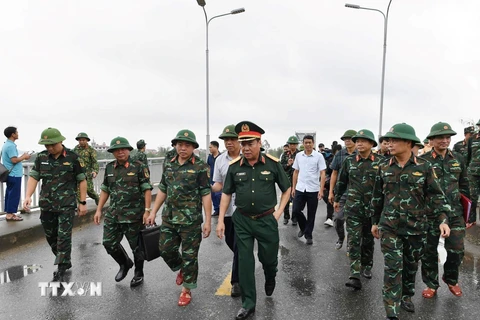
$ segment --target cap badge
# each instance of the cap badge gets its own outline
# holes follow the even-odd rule
[[[184,135],[186,137],[188,137],[188,132],[185,132]]]
[[[360,131],[360,134],[363,135],[365,133],[362,131]]]
[[[250,131],[250,129],[248,125],[249,124],[243,124],[241,130],[242,128],[242,132],[246,132]]]
[[[448,126],[447,126],[442,127],[446,130],[447,129],[449,129]]]
[[[45,134],[44,139],[48,139],[48,136],[46,135]]]
[[[228,127],[225,131],[227,134],[229,131]]]
[[[116,144],[120,144],[121,143],[119,139],[118,141],[117,139]]]

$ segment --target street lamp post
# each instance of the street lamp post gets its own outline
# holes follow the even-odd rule
[[[389,10],[392,0],[390,0],[387,9],[386,14],[380,10],[373,8],[362,7],[358,5],[354,4],[345,4],[345,7],[355,9],[362,9],[366,10],[375,11],[381,13],[384,19],[384,33],[383,54],[382,72],[381,85],[380,111],[379,128],[379,138],[382,134],[383,109],[384,92],[385,72],[386,55],[387,43],[387,30]]]
[[[232,10],[230,12],[218,15],[213,17],[209,19],[208,18],[205,8],[206,3],[205,0],[197,0],[197,2],[202,8],[204,12],[206,25],[206,160],[208,160],[208,147],[210,142],[210,138],[209,111],[209,40],[208,36],[209,32],[209,24],[213,19],[224,16],[237,14],[245,12],[245,8],[240,8]]]

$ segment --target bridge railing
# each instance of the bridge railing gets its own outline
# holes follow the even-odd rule
[[[150,179],[153,186],[159,183],[161,179],[163,168],[164,157],[159,157],[157,158],[149,158],[148,160],[150,171]],[[21,200],[19,204],[18,210],[22,210],[23,201],[25,197],[28,177],[33,167],[34,163],[32,162],[24,162],[23,165],[22,188],[21,195]],[[95,191],[100,194],[100,187],[103,181],[105,170],[106,164],[112,161],[111,159],[107,160],[98,160],[99,168],[99,172],[97,176],[93,181]],[[4,207],[5,203],[4,199],[5,193],[6,183],[0,183],[0,211],[4,213]],[[38,207],[39,197],[41,182],[39,182],[35,191],[32,197],[32,203],[31,207],[34,208]]]

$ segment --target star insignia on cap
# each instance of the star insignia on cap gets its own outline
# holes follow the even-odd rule
[[[225,131],[227,134],[229,131],[228,127]]]
[[[362,131],[360,131],[360,134],[363,135],[365,133]]]
[[[44,139],[48,139],[48,136],[46,135],[45,134]]]
[[[188,132],[185,132],[184,135],[186,137],[188,137]]]
[[[116,144],[120,144],[121,143],[119,139],[118,141],[117,139]]]
[[[248,125],[247,124],[243,124],[241,130],[242,128],[242,132],[246,132],[250,131],[250,129]]]
[[[449,129],[448,126],[447,126],[442,127],[446,130],[447,129]]]

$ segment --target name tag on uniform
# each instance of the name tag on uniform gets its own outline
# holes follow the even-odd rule
[[[239,172],[235,174],[238,176],[245,176],[246,174],[246,172]]]
[[[69,162],[65,162],[62,164],[68,166],[72,163]]]
[[[456,162],[452,164],[453,167],[457,167],[461,165],[457,162]]]
[[[416,171],[418,172],[413,172],[412,175],[417,176],[423,176],[423,173]]]
[[[268,171],[261,171],[261,174],[264,175],[268,175],[272,172]]]
[[[373,166],[373,169],[378,169],[379,168],[378,165],[377,166]]]
[[[107,174],[108,177],[114,176],[114,174]]]
[[[47,162],[41,162],[42,165],[48,165],[51,163]]]
[[[129,172],[128,171],[127,176],[135,176],[135,173],[133,172]]]
[[[186,173],[195,173],[195,170],[190,169],[186,171],[188,172]]]
[[[384,174],[385,178],[386,176],[390,176],[395,175],[393,173],[389,172],[385,172]]]

